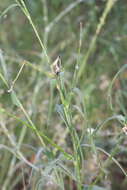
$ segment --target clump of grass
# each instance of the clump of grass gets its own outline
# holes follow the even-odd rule
[[[22,59],[12,59],[12,62],[23,63],[10,83],[7,66],[5,61],[10,59],[10,57],[1,55],[0,59],[1,63],[0,76],[1,81],[9,99],[6,107],[5,100],[1,103],[0,111],[1,117],[0,121],[1,131],[4,135],[0,147],[5,152],[3,164],[7,164],[6,171],[2,166],[2,174],[0,179],[0,183],[3,189],[14,189],[18,188],[31,189],[68,189],[87,190],[103,189],[99,185],[104,186],[103,182],[108,175],[108,167],[113,163],[121,170],[123,175],[127,178],[127,173],[121,164],[115,158],[124,139],[123,133],[119,130],[115,135],[116,143],[113,147],[110,153],[102,146],[96,145],[101,138],[97,139],[103,127],[109,122],[115,119],[119,122],[118,126],[126,126],[126,116],[121,114],[116,114],[112,108],[113,116],[109,117],[104,121],[92,127],[89,117],[89,112],[85,100],[88,100],[93,88],[88,89],[88,93],[81,89],[84,81],[82,79],[89,59],[96,47],[97,40],[109,14],[116,2],[115,0],[108,0],[101,16],[94,35],[86,53],[82,57],[83,39],[83,25],[80,21],[79,42],[77,53],[77,60],[72,70],[68,71],[65,66],[67,64],[58,56],[52,64],[48,45],[49,35],[55,25],[59,23],[63,17],[75,8],[80,4],[87,1],[81,0],[73,2],[58,15],[54,20],[49,23],[48,12],[48,6],[45,0],[42,1],[45,21],[44,40],[44,44],[42,41],[38,31],[34,23],[28,8],[23,0],[16,0],[16,4],[10,6],[1,14],[0,18],[10,10],[15,7],[19,6],[32,27],[41,47],[40,59],[46,63],[49,69],[49,64],[52,68],[52,71],[43,70],[44,67],[34,65],[29,61],[22,62]],[[29,81],[34,75],[36,79],[33,83],[29,82],[28,86],[32,89],[31,93],[27,91],[28,97],[23,98],[26,95],[21,92],[18,82],[22,77],[27,67]],[[127,66],[123,66],[118,72],[113,79],[109,88],[110,105],[112,106],[112,88],[116,78]],[[40,94],[48,99],[48,105],[46,101],[41,102]],[[59,140],[54,138],[57,131],[61,139]],[[54,107],[60,117],[54,114]],[[46,111],[41,113],[43,105]],[[28,90],[27,83],[25,88]],[[11,123],[11,129],[8,128]],[[88,165],[85,164],[88,159]],[[34,73],[31,78],[32,71]],[[56,130],[55,126],[59,126]],[[43,86],[43,91],[40,90]],[[15,135],[15,130],[18,130]],[[92,176],[92,171],[95,176]],[[89,181],[88,176],[91,176]],[[42,79],[44,81],[42,86]],[[16,128],[21,127],[20,130]],[[8,141],[6,144],[6,137]],[[6,153],[8,151],[11,153]]]

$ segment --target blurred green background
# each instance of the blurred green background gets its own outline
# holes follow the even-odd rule
[[[57,90],[52,91],[51,87],[52,80],[50,76],[51,69],[37,39],[37,38],[27,18],[13,0],[0,0],[0,71],[4,76],[10,86],[20,68],[24,59],[28,62],[24,68],[15,85],[15,90],[33,122],[37,125],[39,130],[44,130],[46,134],[67,150],[71,145],[68,134],[64,134],[65,129],[61,120],[55,109],[55,105],[59,103],[59,98]],[[75,88],[81,89],[76,91],[77,94],[74,98],[74,105],[79,106],[82,99],[85,103],[85,110],[87,110],[87,117],[90,127],[94,128],[107,119],[114,115],[123,115],[126,119],[127,111],[127,88],[126,84],[127,80],[127,72],[125,68],[115,81],[112,89],[113,110],[110,109],[108,98],[108,89],[115,74],[119,71],[122,66],[126,68],[127,60],[127,4],[126,0],[117,0],[107,17],[106,21],[99,34],[93,51],[90,55],[85,68]],[[72,79],[77,61],[82,64],[81,60],[86,54],[90,46],[97,27],[106,5],[106,0],[55,0],[24,0],[32,19],[45,46],[51,63],[55,60],[57,56],[61,57],[63,71],[64,69],[66,85],[70,87]],[[8,172],[12,158],[12,154],[3,149],[0,154],[0,187],[4,189],[23,189],[21,179],[22,174],[19,174],[20,177],[15,179],[16,173],[19,173],[20,167],[12,173],[11,181],[5,182],[8,177]],[[99,131],[98,135],[94,143],[105,149],[109,152],[117,143],[117,137],[121,131],[122,125],[116,121],[112,120],[107,123],[103,129]],[[99,183],[104,185],[110,189],[115,190],[126,190],[126,180],[119,168],[115,168],[112,163],[110,170],[107,166],[108,179],[101,179]],[[28,128],[24,135],[21,148],[25,155],[31,162],[40,149],[40,143],[35,134]],[[5,109],[24,120],[26,119],[20,109],[14,105],[5,85],[0,80],[0,107]],[[22,124],[14,119],[3,113],[0,120],[5,123],[14,140],[18,141],[21,134]],[[126,170],[127,166],[126,153],[126,138],[124,134],[124,137],[115,156],[121,164]],[[87,152],[86,160],[93,163],[93,170],[89,165],[86,181],[96,175],[97,170],[90,151]],[[73,117],[73,121],[79,134],[82,133],[82,124],[83,126],[82,116],[74,110],[72,110]],[[9,146],[9,142],[1,128],[0,133],[0,143]],[[27,179],[29,173],[26,168],[25,174]],[[79,54],[79,47],[81,39],[81,49]],[[73,184],[71,190],[76,189]],[[84,142],[87,142],[87,138],[84,137]],[[49,189],[54,189],[57,187],[49,187]],[[104,160],[103,155],[100,160]],[[40,68],[41,72],[38,71]]]

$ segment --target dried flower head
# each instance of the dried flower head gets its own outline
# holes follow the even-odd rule
[[[59,75],[59,74],[61,71],[61,60],[59,55],[53,63],[51,67],[52,67],[52,71],[55,75]]]

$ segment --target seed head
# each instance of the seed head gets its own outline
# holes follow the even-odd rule
[[[59,55],[53,63],[51,67],[52,68],[52,72],[56,75],[60,75],[59,74],[61,71],[61,60]]]

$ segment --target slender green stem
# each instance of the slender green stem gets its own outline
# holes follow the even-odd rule
[[[29,12],[23,0],[16,0],[16,1],[21,8],[24,13],[29,21],[32,27],[39,42],[42,49],[43,50],[49,64],[50,62],[50,60],[48,55],[47,52],[46,48],[42,42],[42,41],[38,32],[36,28],[34,23],[33,22]]]
[[[102,16],[101,16],[99,24],[98,23],[97,28],[94,36],[93,37],[92,41],[91,42],[88,50],[82,61],[82,65],[81,63],[80,68],[78,72],[78,80],[82,75],[86,66],[88,60],[91,54],[95,48],[96,42],[97,42],[97,38],[100,33],[102,28],[104,25],[106,21],[106,19],[110,11],[114,5],[116,1],[117,0],[108,0],[106,4],[105,10],[103,12]]]
[[[61,101],[63,105],[64,112],[65,118],[65,122],[66,126],[69,130],[71,137],[73,145],[74,155],[74,164],[77,178],[78,184],[78,190],[81,190],[82,186],[81,179],[81,167],[82,163],[81,165],[82,159],[82,152],[80,144],[80,141],[77,133],[75,128],[74,127],[72,123],[72,119],[70,107],[70,102],[68,102],[68,95],[66,91],[66,89],[64,85],[64,82],[62,78],[61,74],[57,77],[58,85],[57,85],[60,95]]]

